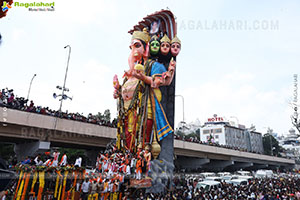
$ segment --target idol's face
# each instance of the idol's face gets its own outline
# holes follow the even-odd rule
[[[150,53],[153,55],[157,55],[159,51],[160,45],[159,41],[155,40],[151,42],[150,45]]]
[[[162,55],[167,55],[169,53],[170,49],[170,44],[166,42],[163,42],[161,45],[161,50],[160,48]]]
[[[131,51],[131,55],[134,57],[134,61],[137,61],[141,59],[143,55],[145,50],[143,45],[141,41],[136,39],[134,39],[129,47],[130,47]]]
[[[180,44],[176,42],[177,43],[172,43],[171,46],[171,53],[173,56],[177,56],[179,53],[181,49],[181,45]]]

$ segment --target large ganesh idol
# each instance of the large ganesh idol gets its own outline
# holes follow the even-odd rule
[[[173,164],[173,137],[175,98],[175,77],[176,57],[180,51],[181,45],[180,40],[176,37],[177,31],[177,26],[175,17],[170,10],[161,10],[145,17],[128,32],[133,35],[130,42],[130,51],[128,61],[129,68],[124,73],[122,82],[119,82],[117,75],[114,78],[114,98],[118,100],[118,123],[117,146],[120,150],[134,152],[139,156],[144,149],[150,150],[155,159],[159,153],[159,160],[168,162],[171,167]],[[169,170],[172,174],[172,167]]]
[[[158,51],[161,41],[164,45],[165,39],[161,40],[155,35],[153,35],[151,39],[145,27],[142,31],[133,31],[130,47],[130,52],[128,60],[129,70],[125,72],[123,77],[124,79],[121,85],[115,75],[114,80],[114,98],[118,100],[118,109],[119,113],[118,120],[118,127],[117,144],[118,148],[135,152],[137,151],[137,147],[143,148],[148,144],[152,144],[152,148],[159,149],[157,142],[162,140],[169,134],[174,132],[167,119],[163,108],[160,103],[162,96],[161,92],[159,88],[170,84],[173,80],[176,63],[172,58],[167,67],[152,57],[158,54],[165,55],[165,53],[169,54],[169,52],[163,52]],[[171,41],[168,41],[169,50]],[[155,158],[157,153],[153,153]]]

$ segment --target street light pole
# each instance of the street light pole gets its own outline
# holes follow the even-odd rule
[[[36,76],[36,74],[34,74],[30,82],[29,88],[28,91],[27,98],[29,101],[29,96],[31,88],[31,87],[33,80]]]
[[[60,105],[59,112],[61,112],[62,106],[64,95],[64,93],[66,89],[65,87],[66,83],[67,76],[69,63],[70,57],[71,49],[70,45],[68,45],[63,48],[65,48],[69,47],[69,52],[67,64],[65,75],[64,82],[62,90],[62,97]]]

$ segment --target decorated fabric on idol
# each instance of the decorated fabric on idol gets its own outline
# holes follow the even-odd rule
[[[143,149],[149,144],[154,151],[153,155],[155,159],[160,148],[157,142],[171,134],[173,130],[167,119],[165,112],[161,103],[162,97],[162,93],[159,88],[162,86],[166,86],[170,85],[173,79],[176,65],[176,61],[171,60],[171,41],[166,34],[162,38],[158,38],[156,34],[150,38],[149,34],[144,27],[143,31],[134,31],[132,35],[130,47],[130,54],[128,60],[129,70],[125,71],[123,84],[119,83],[117,76],[113,77],[114,94],[114,98],[118,100],[118,113],[117,142],[116,144],[118,149],[124,150],[138,153],[137,148]]]
[[[165,137],[171,133],[173,132],[173,130],[168,121],[166,117],[165,113],[161,104],[160,103],[161,99],[161,95],[160,90],[158,93],[160,94],[158,97],[157,92],[153,92],[155,103],[155,119],[157,130],[158,141],[160,141]],[[151,77],[161,77],[162,75],[163,74],[167,72],[164,65],[158,62],[154,62],[152,65],[151,70],[151,74],[150,72]],[[159,90],[158,87],[157,89],[153,89],[155,90]]]
[[[118,107],[119,115],[117,147],[120,149],[121,146],[125,147],[128,150],[133,151],[137,145],[136,138],[140,127],[137,125],[140,121],[140,116],[138,112],[139,103],[140,89],[142,81],[134,75],[137,74],[144,74],[144,68],[143,63],[148,59],[149,49],[148,45],[150,37],[146,29],[143,29],[143,31],[135,31],[132,36],[130,47],[131,52],[128,59],[129,69],[128,71],[125,71],[123,84],[120,86],[117,76],[115,76],[113,82],[115,90],[114,93],[114,97],[119,99]]]

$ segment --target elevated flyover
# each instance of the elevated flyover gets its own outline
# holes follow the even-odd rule
[[[0,107],[0,141],[16,143],[16,153],[29,155],[40,149],[46,149],[52,146],[57,146],[81,148],[89,150],[104,148],[110,141],[116,137],[116,129],[109,127],[97,125],[89,123],[66,119],[57,118],[52,116],[39,114]],[[213,146],[188,142],[175,139],[174,143],[175,163],[178,167],[185,168],[199,168],[211,170],[238,169],[274,168],[283,167],[292,168],[295,164],[294,160],[240,151]]]

